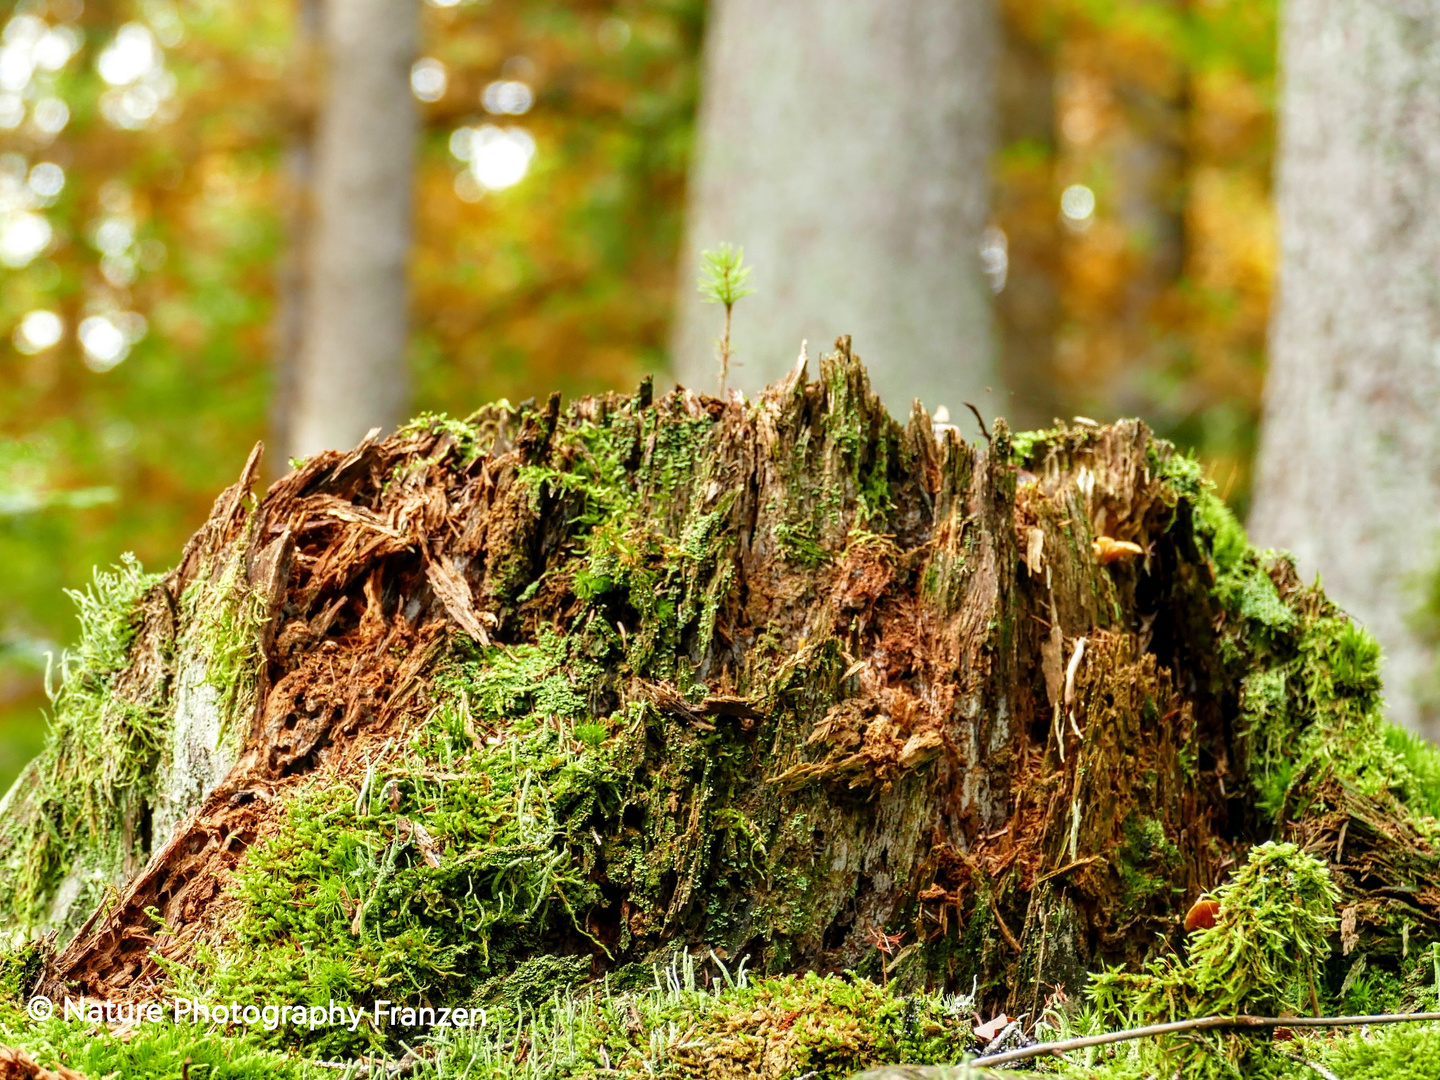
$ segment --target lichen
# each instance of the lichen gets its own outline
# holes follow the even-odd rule
[[[164,710],[169,714],[168,730],[153,793],[153,830],[164,837],[225,777],[238,756],[255,709],[261,663],[260,634],[269,600],[245,580],[250,544],[243,540],[229,553],[215,577],[194,581],[181,593],[178,622],[184,628],[173,648],[173,673]]]

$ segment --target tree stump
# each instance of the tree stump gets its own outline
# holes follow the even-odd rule
[[[344,453],[320,453],[252,499],[259,448],[170,573],[151,579],[130,564],[101,579],[81,605],[87,637],[58,694],[50,745],[8,794],[0,820],[0,905],[19,940],[52,933],[39,984],[120,1001],[156,995],[179,966],[197,965],[225,985],[358,985],[380,973],[436,1004],[480,1000],[503,979],[540,988],[607,976],[618,986],[680,950],[732,971],[852,971],[901,986],[971,989],[1014,1015],[1078,993],[1100,964],[1135,963],[1183,935],[1185,914],[1257,840],[1286,835],[1327,859],[1345,898],[1335,977],[1358,954],[1382,963],[1440,924],[1435,823],[1425,793],[1427,756],[1380,720],[1375,646],[1278,554],[1253,552],[1192,461],[1133,421],[1012,435],[1002,421],[976,446],[916,408],[903,426],[886,415],[844,338],[811,383],[802,367],[752,402],[677,391],[485,408],[462,422],[430,417]]]

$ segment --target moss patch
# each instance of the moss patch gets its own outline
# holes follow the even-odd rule
[[[72,928],[85,919],[137,840],[135,828],[152,788],[167,717],[157,698],[121,686],[131,660],[129,652],[143,618],[141,600],[159,579],[144,573],[138,561],[128,556],[111,572],[96,571],[91,586],[69,594],[77,605],[81,628],[80,645],[61,659],[61,678],[44,750],[17,781],[0,816],[5,862],[0,868],[0,904],[23,934],[47,925],[51,917],[51,899],[67,874],[72,876],[74,894],[60,923]]]

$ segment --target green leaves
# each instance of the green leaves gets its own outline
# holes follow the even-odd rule
[[[734,305],[740,299],[755,292],[747,284],[752,269],[743,265],[743,249],[722,242],[717,249],[703,251],[699,291],[706,301],[723,305],[725,310],[724,332],[716,341],[720,364],[719,382],[722,396],[725,390],[731,358],[734,352],[731,346],[731,316]]]
[[[747,283],[753,268],[743,265],[743,249],[722,241],[716,249],[703,251],[701,259],[701,268],[698,291],[707,302],[723,304],[728,311],[740,299],[755,292]]]

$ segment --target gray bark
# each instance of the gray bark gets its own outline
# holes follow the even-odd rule
[[[323,449],[352,446],[372,427],[394,425],[406,404],[405,352],[407,321],[406,268],[411,236],[412,186],[417,118],[408,78],[418,48],[419,12],[416,0],[327,0],[323,17],[324,89],[316,139],[313,230],[305,308],[306,314],[288,448],[292,456],[308,456]]]
[[[803,338],[815,354],[842,333],[851,334],[885,403],[902,416],[917,396],[931,409],[943,403],[958,420],[967,399],[988,413],[1004,410],[995,373],[990,295],[977,251],[989,204],[997,17],[991,0],[717,0],[709,16],[698,138],[673,348],[677,375],[692,388],[714,391],[718,378],[715,344],[724,312],[702,302],[694,287],[700,252],[725,240],[743,246],[757,292],[736,308],[730,384],[753,392],[793,367]]]
[[[1407,624],[1420,598],[1416,577],[1433,566],[1440,519],[1440,217],[1440,9],[1433,3],[1368,4],[1353,0],[1288,0],[1282,30],[1283,92],[1278,184],[1282,258],[1278,297],[1271,324],[1270,367],[1251,527],[1257,542],[1291,548],[1304,574],[1322,574],[1329,594],[1365,622],[1386,652],[1386,697],[1396,720],[1438,734],[1437,717],[1422,705],[1419,685],[1434,658]]]

